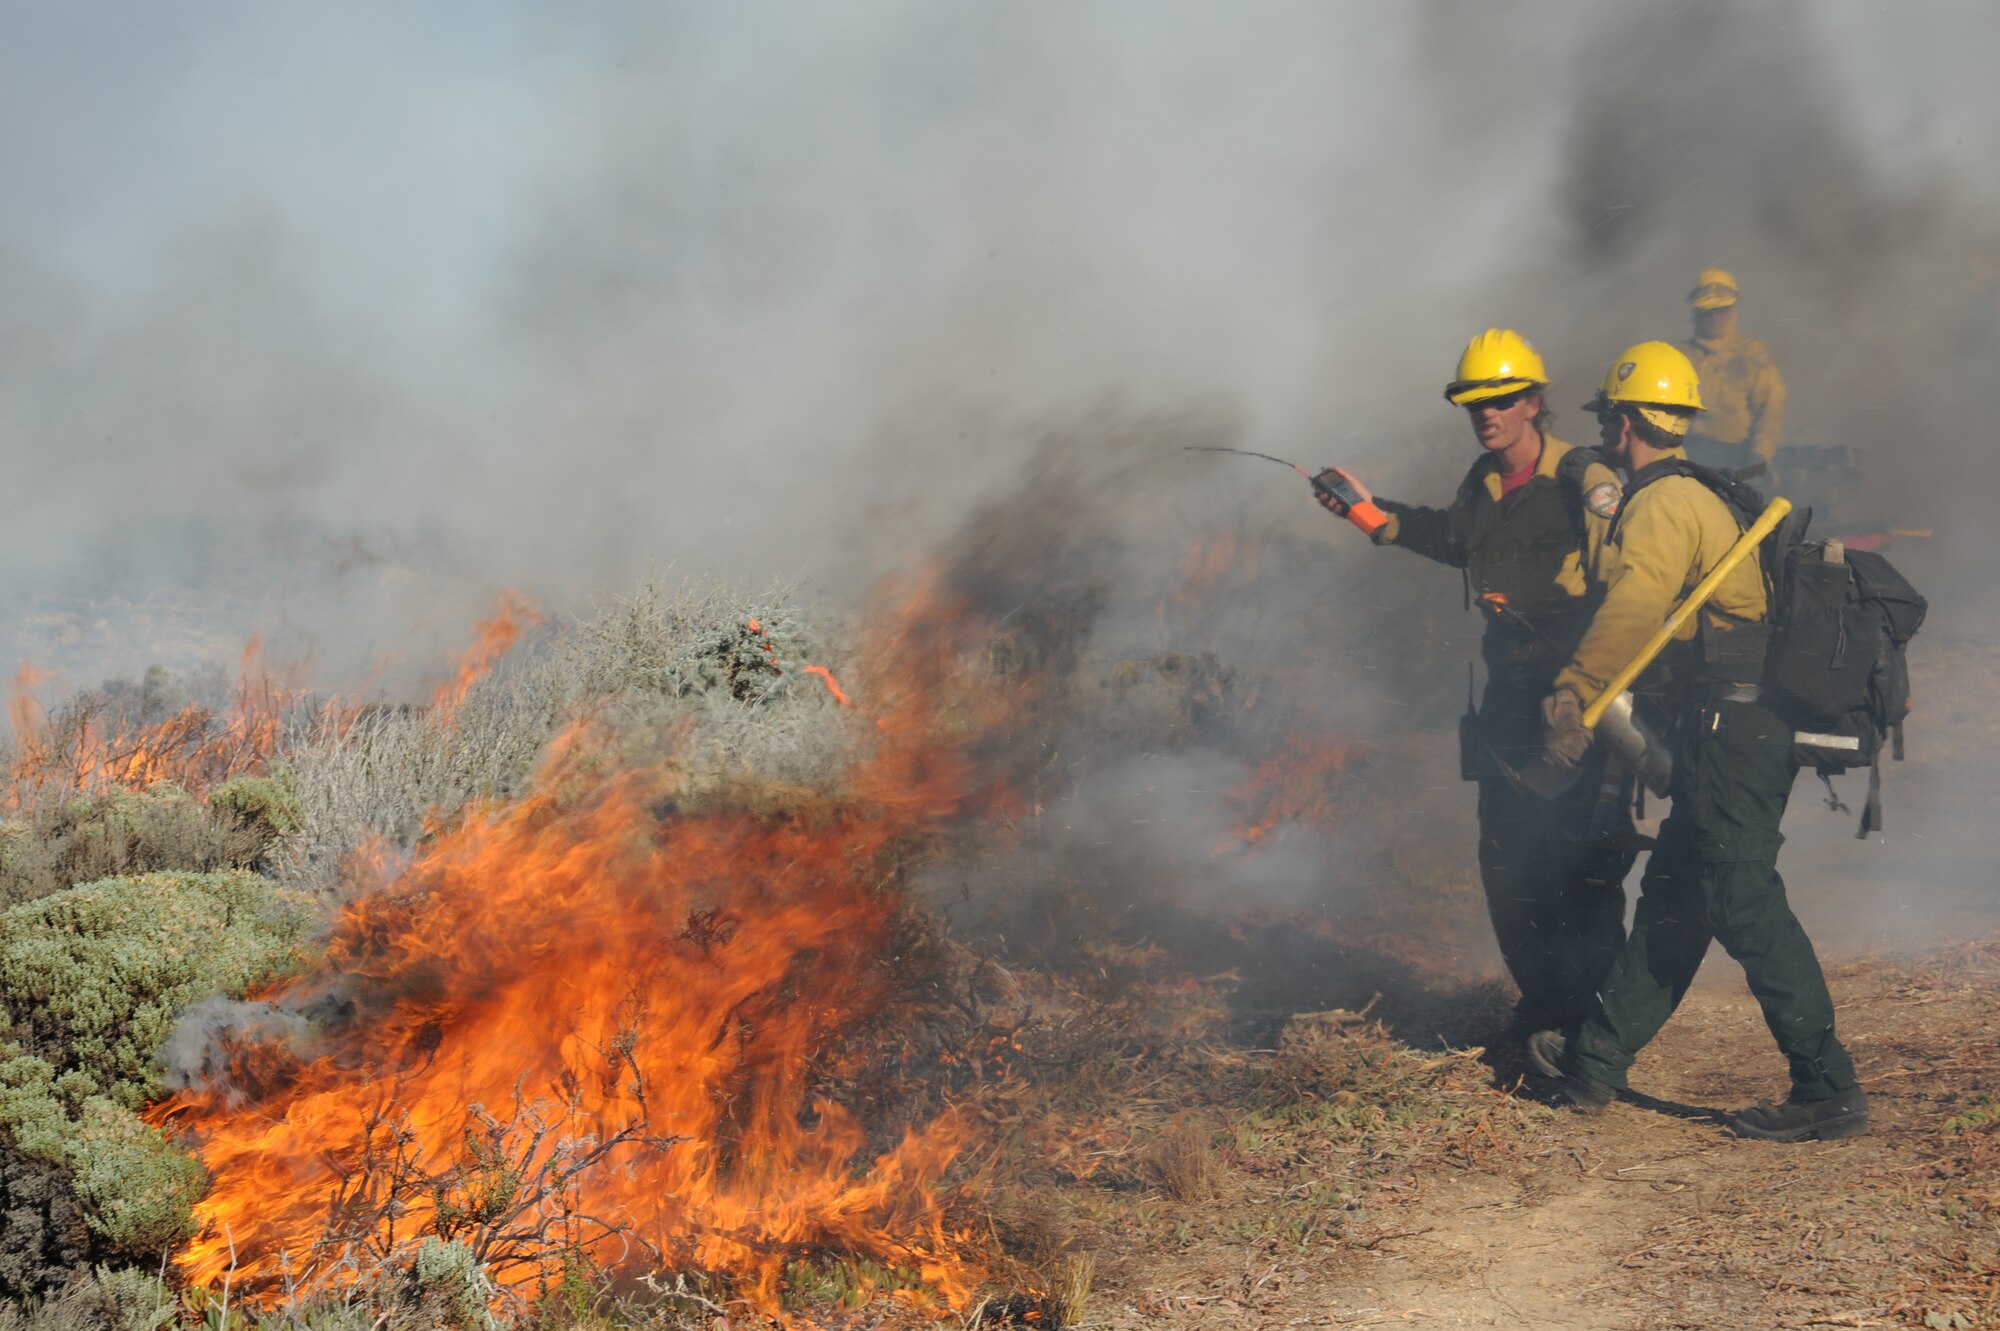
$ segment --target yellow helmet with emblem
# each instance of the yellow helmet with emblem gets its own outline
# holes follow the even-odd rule
[[[1734,275],[1722,268],[1706,268],[1699,273],[1687,299],[1696,310],[1722,308],[1736,304],[1739,298],[1738,282]]]
[[[1459,359],[1455,379],[1444,389],[1444,397],[1454,405],[1469,406],[1488,399],[1505,396],[1525,389],[1547,387],[1548,376],[1540,356],[1522,335],[1511,329],[1491,328],[1473,338]]]
[[[1648,341],[1626,348],[1611,365],[1597,396],[1584,409],[1597,413],[1623,404],[1636,407],[1644,418],[1670,434],[1686,434],[1693,415],[1705,409],[1700,396],[1698,375],[1690,359],[1678,348],[1662,341]]]

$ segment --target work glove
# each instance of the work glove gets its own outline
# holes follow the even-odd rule
[[[1551,767],[1561,771],[1573,772],[1581,765],[1593,742],[1592,732],[1584,725],[1582,717],[1583,709],[1580,697],[1573,689],[1564,686],[1549,694],[1542,703],[1543,737],[1547,761]]]

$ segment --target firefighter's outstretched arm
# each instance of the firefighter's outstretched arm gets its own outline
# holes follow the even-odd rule
[[[1379,499],[1342,468],[1328,468],[1330,472],[1345,480],[1362,498],[1375,504],[1387,519],[1371,536],[1377,545],[1395,545],[1454,568],[1465,568],[1468,559],[1464,538],[1467,522],[1462,509],[1467,505],[1463,491],[1450,509],[1439,509]],[[1339,512],[1323,495],[1320,501],[1332,511]]]

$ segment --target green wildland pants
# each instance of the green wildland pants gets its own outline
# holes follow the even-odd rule
[[[1623,1089],[1635,1054],[1654,1037],[1682,999],[1714,938],[1741,966],[1777,1045],[1788,1061],[1795,1100],[1826,1099],[1858,1085],[1851,1059],[1835,1035],[1833,1005],[1814,949],[1789,905],[1775,861],[1783,839],[1779,827],[1797,771],[1790,727],[1758,702],[1712,701],[1685,715],[1676,754],[1671,808],[1644,876],[1631,934],[1572,1045],[1576,1070],[1603,1084]]]
[[[1629,849],[1585,845],[1573,839],[1587,826],[1599,784],[1596,762],[1558,801],[1516,791],[1489,760],[1495,755],[1517,770],[1541,754],[1541,686],[1513,687],[1495,677],[1488,682],[1473,740],[1488,751],[1469,755],[1468,768],[1480,769],[1478,807],[1480,875],[1497,943],[1521,994],[1514,1020],[1521,1031],[1569,1027],[1589,1011],[1599,984],[1625,942],[1623,882],[1637,856]]]

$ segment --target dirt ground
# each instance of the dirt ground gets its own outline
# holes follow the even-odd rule
[[[1979,836],[2000,792],[2000,774],[1985,755],[2000,721],[1986,696],[2000,651],[1984,633],[1941,634],[1915,662],[1921,699],[1962,725],[1912,730],[1912,763],[1889,771],[1889,836],[1857,842],[1851,814],[1826,810],[1817,781],[1800,778],[1781,862],[1800,912],[1825,958],[1844,1036],[1871,1097],[1872,1133],[1846,1143],[1781,1145],[1732,1138],[1717,1114],[1786,1092],[1784,1070],[1737,968],[1717,947],[1685,1004],[1632,1070],[1634,1093],[1595,1117],[1554,1106],[1515,1048],[1477,1033],[1498,1028],[1505,991],[1432,994],[1429,1011],[1387,998],[1376,1027],[1335,1016],[1337,1039],[1251,1052],[1216,1085],[1168,1078],[1092,1144],[1108,1166],[1080,1179],[1054,1178],[1053,1195],[1097,1265],[1084,1325],[1100,1328],[1358,1326],[1658,1329],[1761,1327],[2000,1328],[2000,865]],[[1217,1182],[1179,1190],[1156,1145],[1175,1123],[1207,1124]]]
[[[1914,960],[1865,960],[1830,967],[1844,1031],[1871,1095],[1872,1134],[1854,1141],[1786,1146],[1734,1139],[1717,1123],[1716,1112],[1784,1091],[1784,1076],[1756,1007],[1719,953],[1673,1022],[1633,1069],[1634,1094],[1595,1117],[1549,1106],[1510,1051],[1442,1053],[1429,1063],[1457,1061],[1458,1081],[1426,1087],[1422,1100],[1460,1099],[1458,1126],[1415,1140],[1388,1132],[1357,1156],[1309,1129],[1329,1120],[1236,1122],[1218,1152],[1222,1180],[1211,1200],[1190,1207],[1117,1173],[1066,1189],[1099,1263],[1085,1325],[1109,1328],[1411,1325],[1449,1328],[1978,1327],[2000,1324],[2000,1091],[1990,1016],[2000,991],[2000,945],[1979,945]]]

